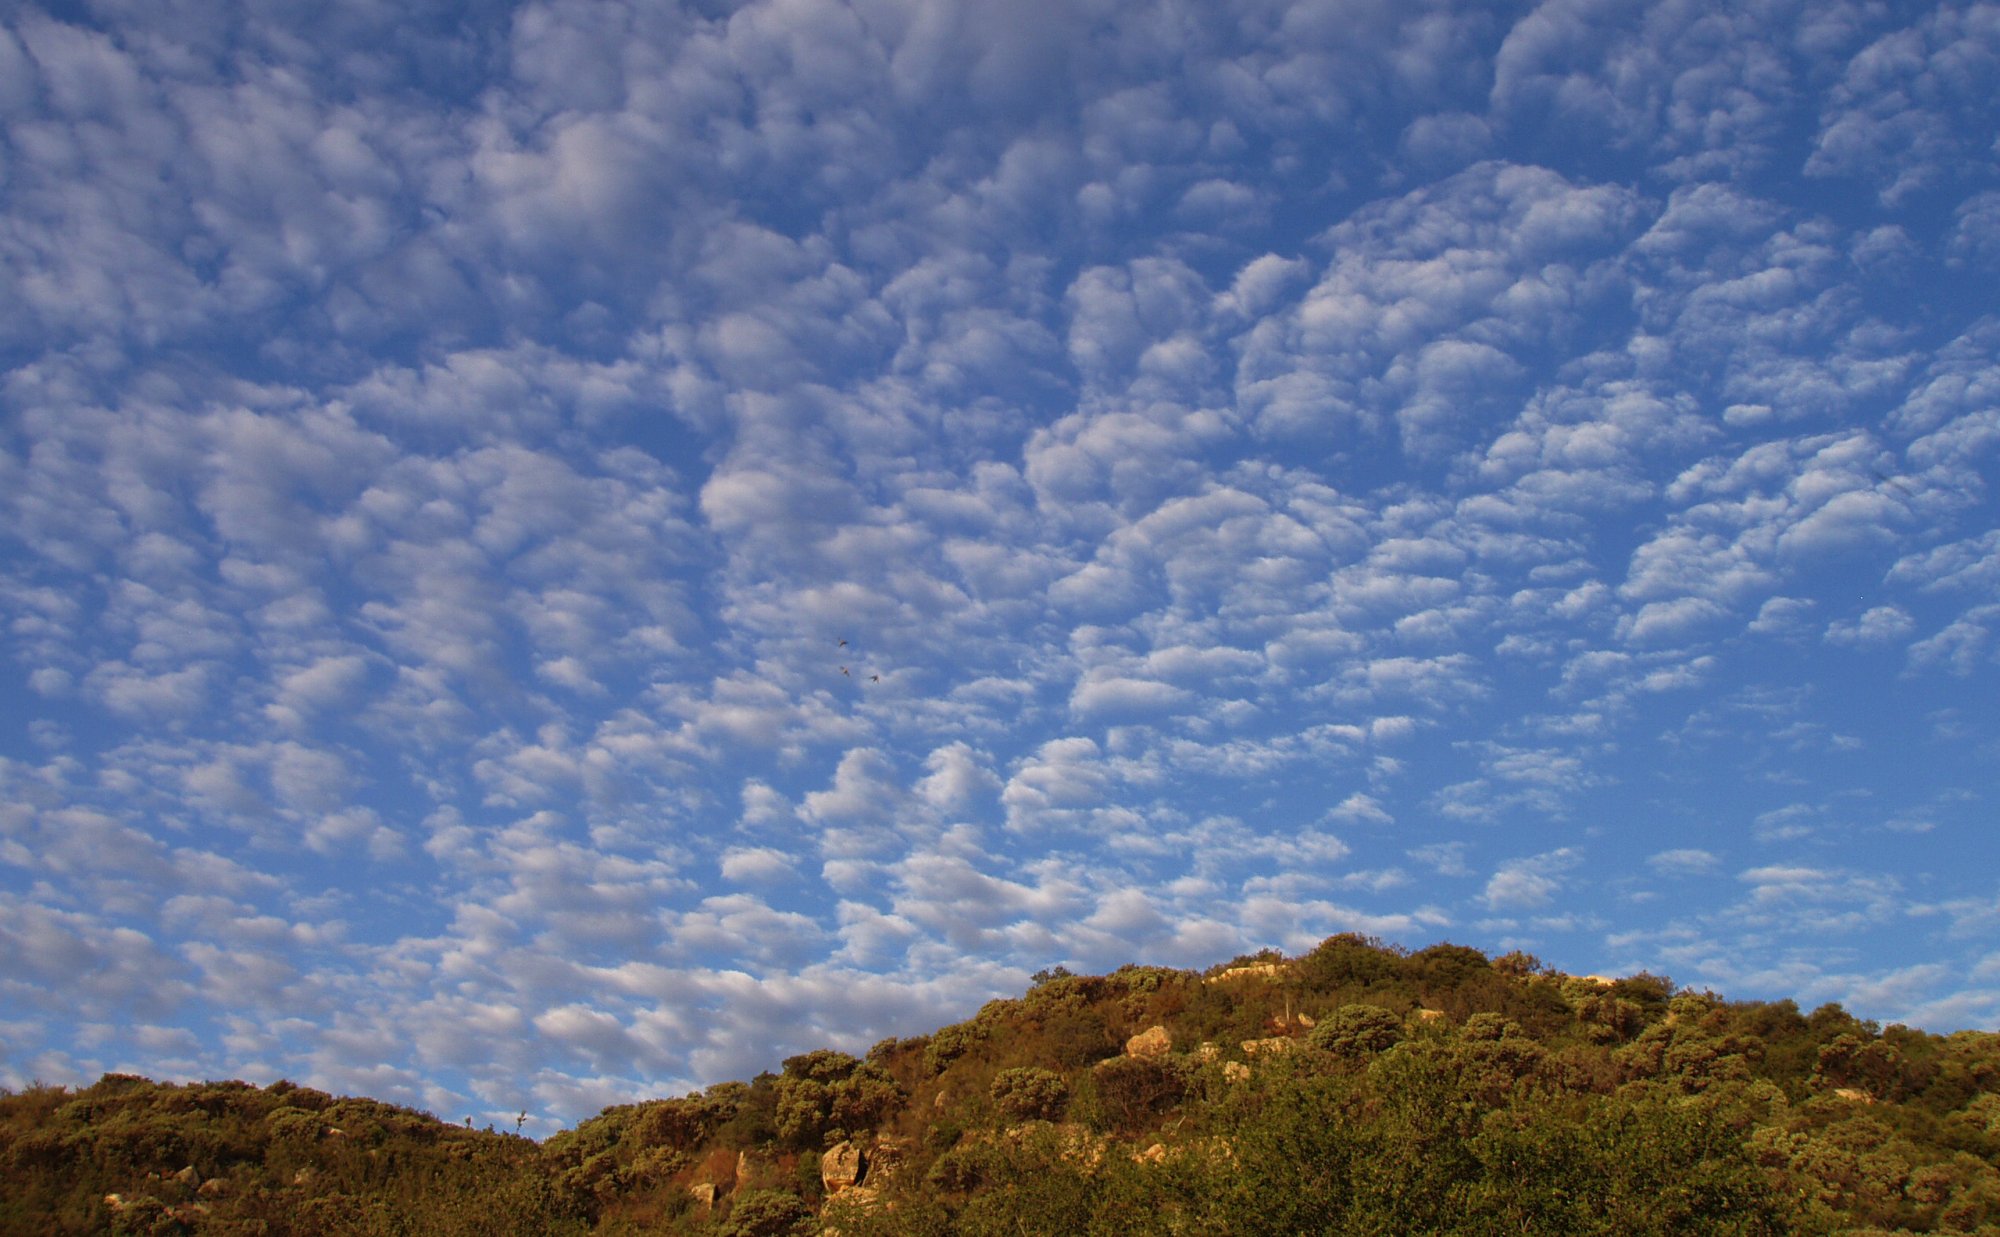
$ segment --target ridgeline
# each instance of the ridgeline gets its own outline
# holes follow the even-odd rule
[[[0,1093],[0,1234],[55,1234],[704,1234],[765,1237],[782,1234],[1373,1234],[2000,1233],[2000,1034],[1881,1028],[1830,1004],[1803,1014],[1793,1002],[1733,1002],[1646,974],[1618,978],[1566,976],[1521,953],[1496,958],[1448,943],[1413,952],[1342,934],[1299,957],[1250,955],[1201,973],[1135,965],[1098,977],[1044,971],[1029,991],[927,1036],[883,1041],[861,1058],[826,1049],[784,1060],[780,1073],[612,1108],[544,1142],[457,1126],[409,1109],[278,1083],[169,1085],[113,1074],[90,1086]]]

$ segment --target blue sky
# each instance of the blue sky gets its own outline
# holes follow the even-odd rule
[[[137,1073],[305,1082],[547,1132],[610,1103],[752,1073],[797,1050],[930,1030],[1049,966],[1201,965],[1344,931],[1532,952],[1572,972],[1651,970],[1737,997],[1791,997],[1945,1031],[2000,1019],[2000,874],[1994,861],[2000,466],[2000,5],[1813,3],[802,0],[303,5],[98,0],[0,17],[0,1086]]]

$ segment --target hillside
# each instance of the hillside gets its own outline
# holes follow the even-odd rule
[[[612,1108],[544,1142],[448,1125],[422,1113],[280,1083],[168,1085],[116,1074],[80,1091],[49,1087],[0,1096],[0,1231],[7,1233],[445,1234],[464,1233],[967,1234],[1010,1233],[2000,1233],[2000,1034],[1880,1028],[1830,1005],[1803,1014],[1792,1002],[1733,1002],[1649,975],[1576,978],[1519,953],[1496,959],[1449,943],[1411,952],[1339,935],[1297,959],[1257,954],[1200,973],[1134,965],[1098,978],[1045,971],[1030,990],[926,1036],[882,1042],[861,1058],[826,1049],[787,1059],[776,1074]]]

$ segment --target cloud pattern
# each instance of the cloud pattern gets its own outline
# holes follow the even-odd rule
[[[1987,846],[2000,622],[2000,332],[1983,279],[2000,254],[2000,5],[1530,3],[1052,1],[1031,19],[957,0],[343,4],[324,12],[90,0],[0,18],[0,694],[0,1085],[126,1069],[167,1076],[287,1077],[493,1120],[526,1108],[544,1132],[611,1101],[754,1072],[791,1050],[928,1029],[1048,965],[1199,964],[1343,930],[1534,951],[1579,971],[1649,968],[1740,995],[1796,995],[1945,1029],[2000,1018],[2000,942]]]

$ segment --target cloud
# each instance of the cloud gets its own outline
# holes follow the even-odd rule
[[[1700,876],[1713,872],[1719,865],[1718,857],[1708,851],[1697,848],[1678,848],[1657,853],[1647,858],[1647,865],[1664,876]]]
[[[1877,606],[1869,609],[1855,620],[1836,622],[1828,627],[1826,637],[1827,641],[1856,645],[1880,644],[1905,638],[1915,629],[1915,621],[1905,610],[1895,606]]]
[[[1494,911],[1538,909],[1552,904],[1564,886],[1563,873],[1572,870],[1583,860],[1582,852],[1566,847],[1538,855],[1504,862],[1491,874],[1480,899],[1487,908]]]
[[[1922,823],[1928,849],[1978,834],[1977,799],[1882,800],[1881,767],[1955,787],[1981,746],[2000,615],[1988,487],[2000,441],[2000,330],[1968,277],[1986,265],[1994,31],[1979,5],[1907,14],[1856,6],[1239,6],[1189,21],[1122,3],[1037,9],[754,0],[725,13],[566,2],[470,13],[447,29],[370,7],[243,13],[226,28],[175,6],[0,21],[0,649],[16,708],[0,731],[0,908],[9,1086],[118,1069],[308,1081],[446,1111],[536,1113],[543,1134],[606,1103],[763,1070],[786,1051],[928,1031],[1051,965],[1187,964],[1346,929],[1674,967],[1759,995],[1850,999],[1941,1018],[1985,1012],[1982,890],[1881,831]],[[1896,711],[1869,713],[1836,689],[1901,645]],[[1480,831],[1567,821],[1590,841],[1493,847]],[[1711,804],[1663,843],[1645,803]]]

